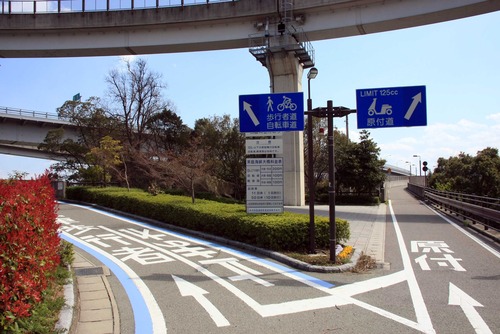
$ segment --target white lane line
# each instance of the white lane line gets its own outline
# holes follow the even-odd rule
[[[499,252],[492,248],[476,237],[469,232],[465,230],[447,217],[425,203],[421,202],[428,208],[447,222],[471,239],[498,258],[500,258],[500,252]]]
[[[403,236],[393,209],[391,199],[388,203],[394,227],[397,237],[399,247],[403,262],[404,270],[407,275],[407,279],[411,296],[417,319],[417,322],[421,325],[421,330],[427,333],[435,333],[430,316],[429,314],[413,270],[412,263],[405,244]]]

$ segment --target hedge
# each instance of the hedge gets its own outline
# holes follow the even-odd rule
[[[192,205],[190,197],[165,194],[153,195],[138,189],[128,190],[116,187],[100,188],[77,186],[67,188],[67,199],[97,204],[109,208],[152,219],[172,225],[206,233],[236,241],[275,251],[307,251],[309,243],[309,215],[287,212],[280,214],[246,214],[245,205],[239,204],[229,204],[206,200],[198,200]],[[325,249],[329,248],[329,222],[327,217],[316,216],[315,220],[316,230],[316,247]],[[337,242],[342,243],[348,241],[350,234],[349,223],[345,220],[336,218],[336,234]]]
[[[60,258],[58,253],[60,241],[58,231],[59,225],[56,221],[57,216],[54,192],[46,175],[32,181],[17,180],[0,180],[0,329],[7,330],[14,326],[17,320],[28,317],[35,304],[39,303],[49,282],[49,274],[53,272],[59,264]]]

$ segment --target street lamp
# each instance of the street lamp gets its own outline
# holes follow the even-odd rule
[[[307,135],[308,141],[308,177],[309,199],[309,253],[315,253],[315,227],[314,210],[315,194],[314,183],[313,150],[313,124],[312,120],[313,116],[309,114],[307,117],[308,127]],[[312,110],[312,102],[310,88],[310,80],[316,78],[318,72],[317,68],[313,67],[309,71],[307,75],[308,83],[308,91],[307,108],[309,112]]]
[[[411,170],[411,166],[412,166],[410,161],[408,161],[404,162],[409,164],[409,171],[411,177],[412,174]]]
[[[419,172],[420,170],[419,175],[421,176],[422,167],[421,166],[421,156],[419,155],[414,154],[413,157],[418,157],[419,159]]]

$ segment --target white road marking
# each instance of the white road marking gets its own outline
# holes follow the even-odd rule
[[[479,314],[475,309],[475,307],[483,307],[483,305],[478,302],[464,292],[460,289],[450,282],[449,285],[449,300],[448,304],[460,306],[471,324],[475,330],[476,333],[481,334],[492,334],[492,332],[488,326]]]
[[[206,310],[209,315],[214,321],[218,327],[230,326],[229,322],[223,315],[204,295],[209,293],[207,291],[194,285],[179,277],[172,275],[173,279],[177,285],[182,296],[190,296],[194,297],[197,302]]]
[[[405,244],[403,236],[398,223],[393,209],[391,200],[389,200],[388,204],[397,238],[403,262],[404,270],[407,275],[407,279],[413,304],[416,313],[417,321],[422,327],[422,330],[427,333],[435,333],[430,317],[417,281],[413,270],[412,263]]]
[[[263,317],[268,317],[334,307],[349,304],[353,304],[397,322],[425,333],[435,333],[433,326],[417,282],[405,244],[390,202],[389,206],[393,220],[404,265],[404,270],[396,273],[334,288],[327,288],[325,284],[307,278],[287,267],[276,265],[266,260],[245,256],[244,253],[233,251],[225,247],[214,246],[212,242],[207,242],[160,229],[148,224],[137,222],[131,219],[125,218],[90,208],[82,207],[135,225],[186,240],[224,251],[229,254],[234,254],[243,259],[249,261],[278,273],[289,277],[304,284],[328,294],[327,296],[265,305],[260,304],[248,295],[234,286],[227,280],[216,275],[201,265],[188,259],[177,253],[147,242],[142,238],[136,238],[132,235],[101,226],[99,228],[111,232],[138,243],[145,245],[171,257],[191,267],[220,285],[226,289]],[[355,299],[352,296],[397,284],[407,280],[417,319],[417,322],[405,318],[374,306]]]

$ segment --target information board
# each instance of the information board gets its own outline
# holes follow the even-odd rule
[[[282,213],[284,210],[283,205],[284,201],[283,172],[283,158],[246,158],[247,196],[246,206],[247,208],[247,213]]]

